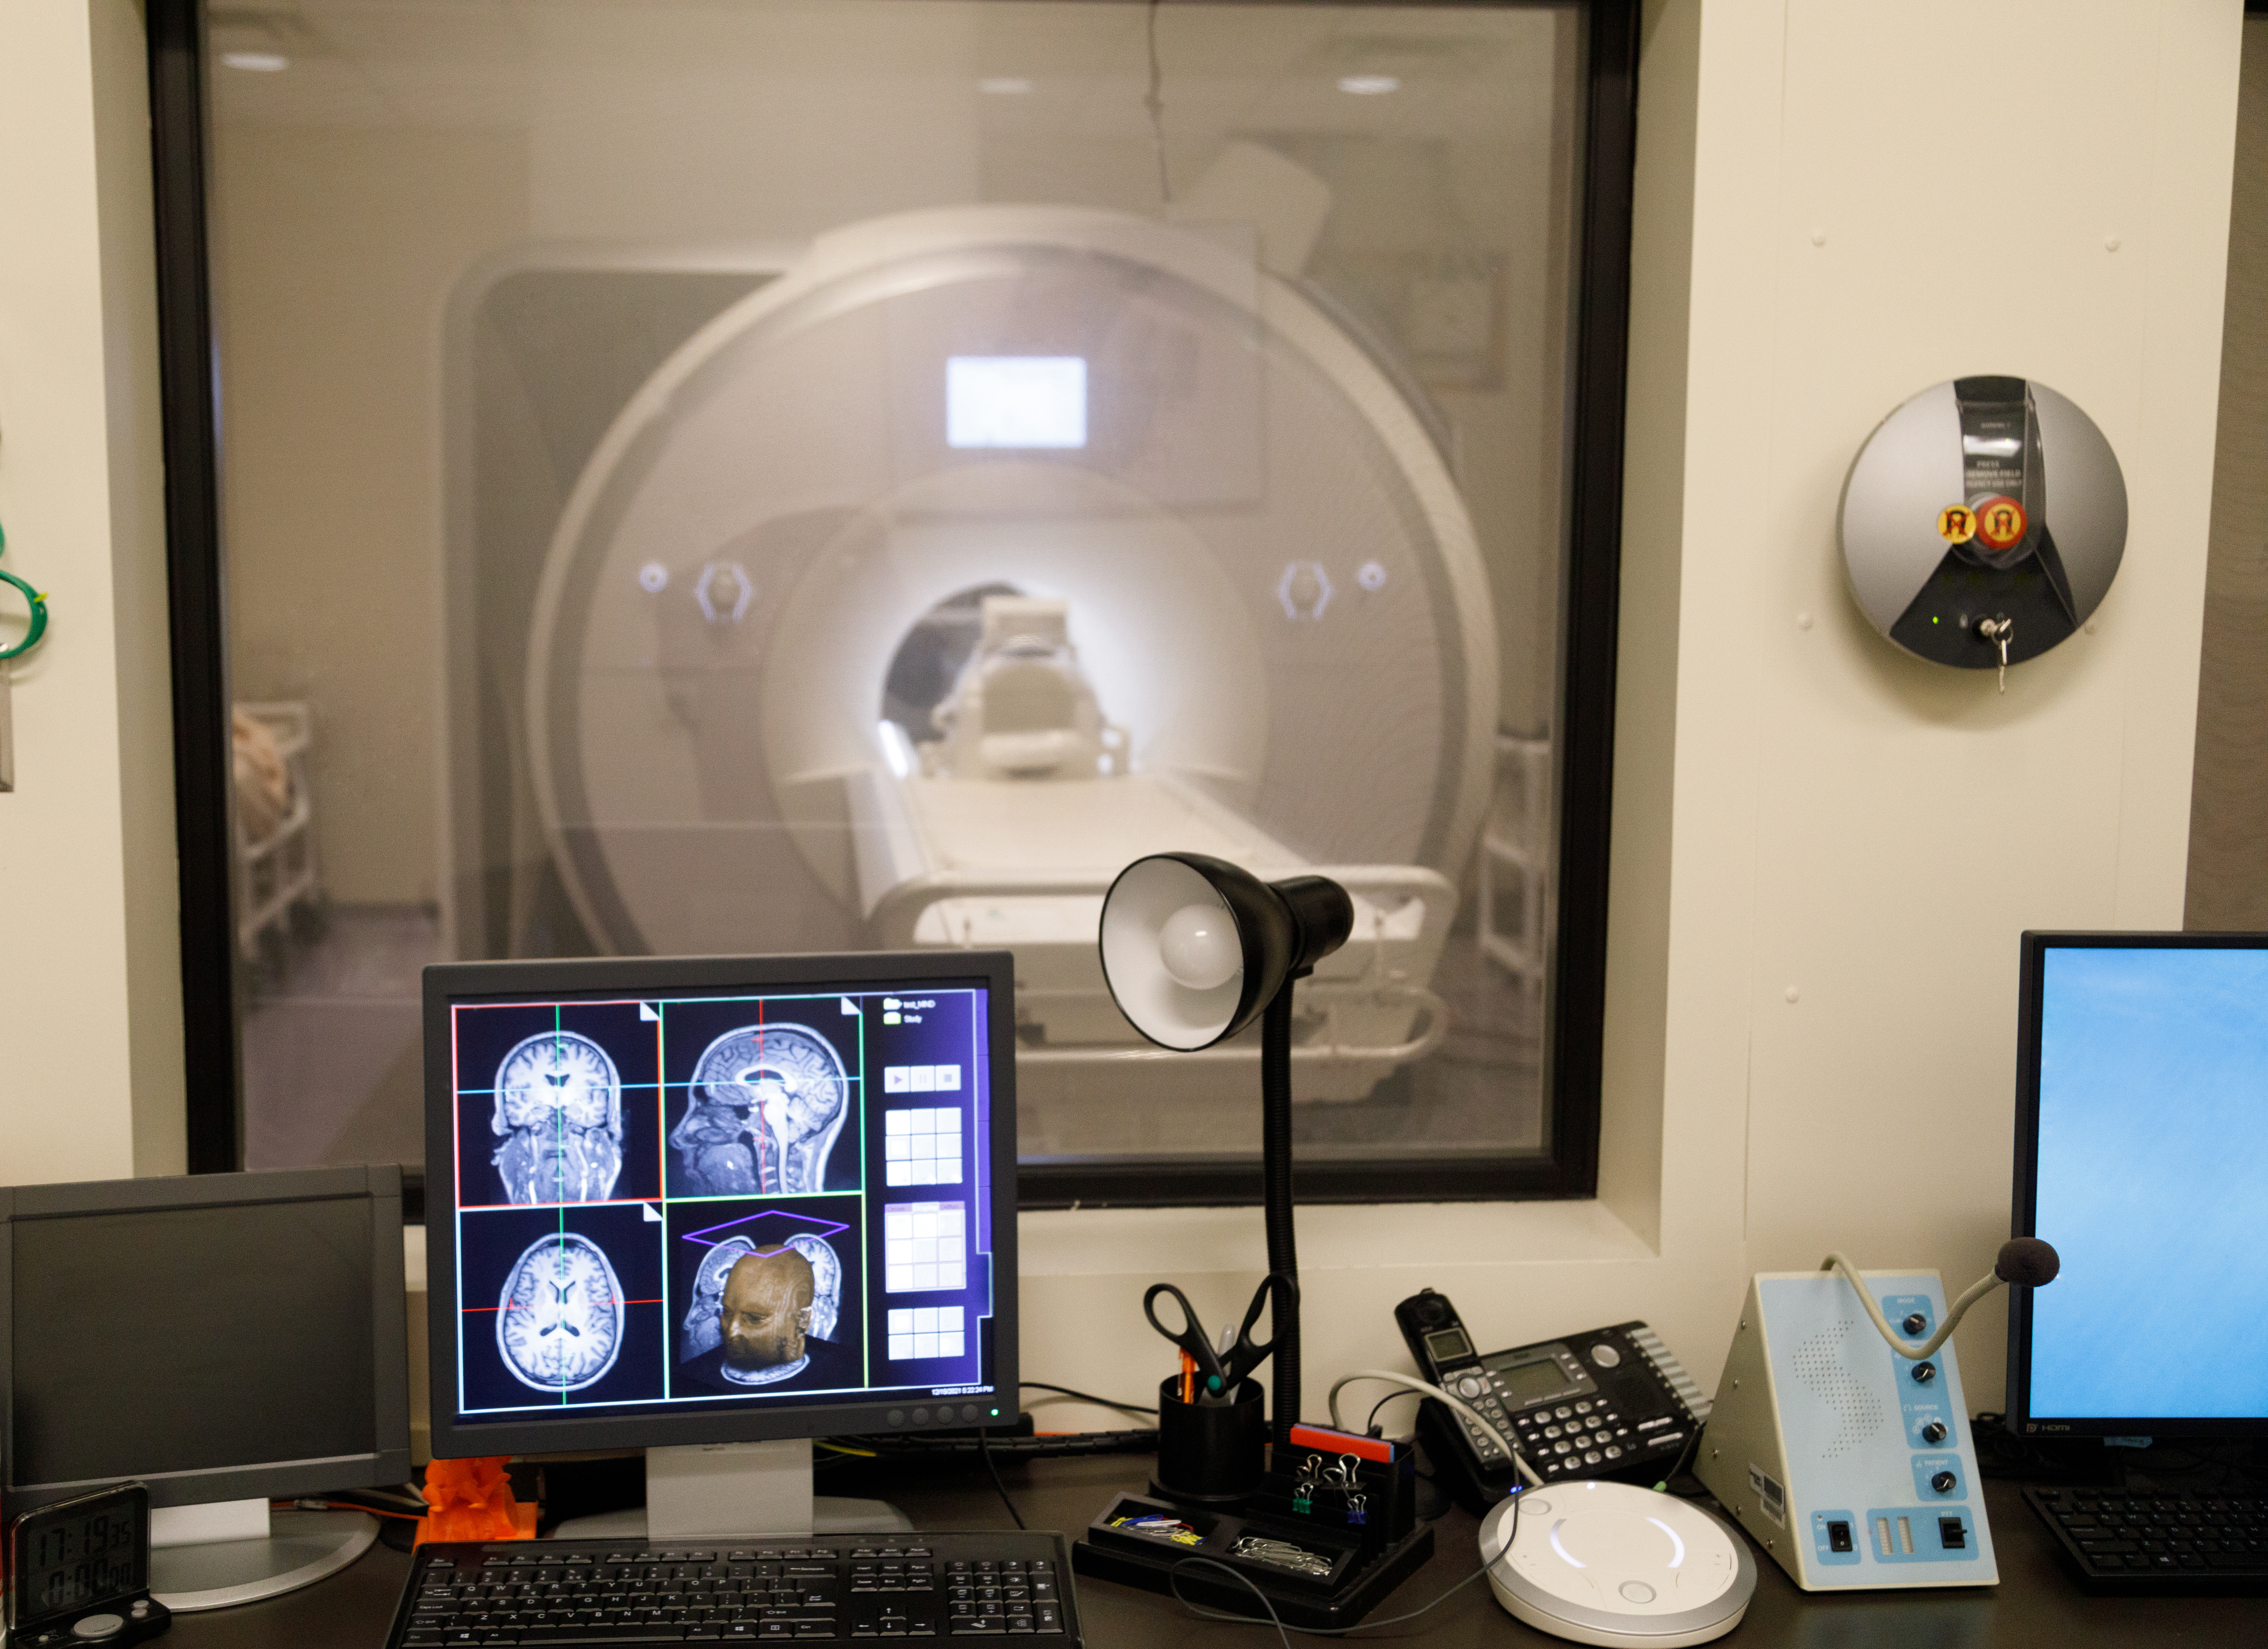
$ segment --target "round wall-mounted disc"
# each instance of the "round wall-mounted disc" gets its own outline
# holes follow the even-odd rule
[[[2035,379],[1978,375],[1940,383],[1910,399],[1884,419],[1862,446],[1845,482],[1837,529],[1850,588],[1860,609],[1882,635],[1916,656],[1958,667],[1984,669],[2029,659],[2058,645],[2091,616],[2117,574],[2125,542],[2128,508],[2122,473],[2110,444],[2092,420],[2069,400]],[[1999,644],[2002,620],[2008,621],[2005,659]]]

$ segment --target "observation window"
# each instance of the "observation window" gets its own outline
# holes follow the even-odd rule
[[[1354,938],[1300,988],[1292,1063],[1302,1195],[1356,1200],[1587,1192],[1594,1145],[1633,6],[1224,4],[1005,0],[321,0],[203,8],[152,0],[160,156],[203,123],[200,260],[160,200],[169,348],[209,308],[218,431],[210,544],[177,506],[175,556],[210,558],[225,684],[206,692],[233,760],[209,806],[184,782],[184,877],[225,867],[235,1043],[192,1037],[193,1150],[256,1167],[420,1158],[419,968],[439,959],[1002,947],[1017,956],[1019,1124],[1027,1204],[1257,1200],[1258,1034],[1194,1056],[1151,1050],[1115,1009],[1095,956],[1102,893],[1134,858],[1196,849],[1272,876],[1331,874],[1355,896]],[[168,382],[173,463],[198,453],[180,375]],[[177,671],[197,669],[196,614],[176,611]]]

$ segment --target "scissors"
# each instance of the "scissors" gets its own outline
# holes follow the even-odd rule
[[[1218,1350],[1182,1290],[1169,1283],[1153,1284],[1144,1296],[1145,1316],[1157,1331],[1194,1361],[1204,1376],[1197,1401],[1209,1404],[1227,1404],[1236,1386],[1274,1351],[1277,1338],[1256,1343],[1249,1333],[1273,1290],[1283,1290],[1282,1301],[1271,1313],[1271,1325],[1280,1321],[1286,1309],[1298,1304],[1297,1279],[1272,1271],[1260,1284],[1233,1337],[1225,1336]],[[1179,1331],[1170,1329],[1158,1317],[1153,1304],[1160,1294],[1170,1295],[1180,1307],[1182,1322]]]

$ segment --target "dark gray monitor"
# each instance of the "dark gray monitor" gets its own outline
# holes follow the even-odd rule
[[[391,1166],[126,1180],[0,1189],[0,1436],[6,1438],[5,1499],[10,1514],[117,1481],[141,1480],[159,1507],[400,1483],[410,1475],[400,1169]]]

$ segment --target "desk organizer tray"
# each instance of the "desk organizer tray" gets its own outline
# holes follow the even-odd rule
[[[1377,1529],[1366,1543],[1364,1530],[1249,1509],[1239,1511],[1181,1505],[1162,1496],[1121,1493],[1071,1546],[1072,1567],[1079,1574],[1111,1579],[1257,1619],[1266,1618],[1250,1588],[1211,1564],[1220,1564],[1250,1579],[1287,1625],[1335,1627],[1355,1624],[1432,1554],[1431,1527],[1417,1527],[1388,1538]],[[1328,1566],[1310,1572],[1285,1557],[1256,1550],[1252,1542],[1271,1542],[1314,1556]],[[1178,1536],[1139,1525],[1150,1520],[1179,1524],[1185,1532]],[[1207,1559],[1209,1564],[1182,1566],[1192,1557]]]

